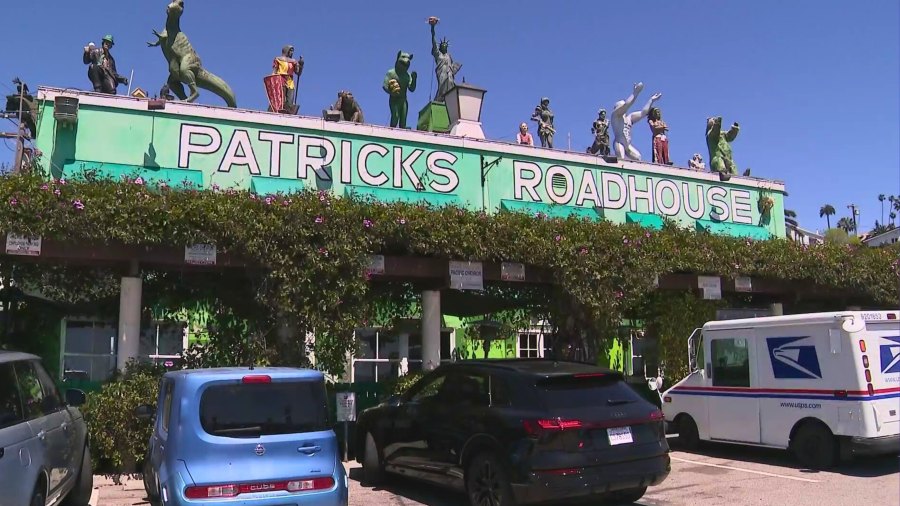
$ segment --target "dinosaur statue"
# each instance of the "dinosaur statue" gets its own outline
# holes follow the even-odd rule
[[[738,123],[734,123],[726,133],[721,133],[722,121],[722,117],[707,118],[706,136],[709,153],[710,169],[714,172],[718,172],[722,181],[726,181],[730,179],[732,175],[737,174],[737,168],[734,162],[730,143],[734,141],[737,136],[739,131],[739,127]]]
[[[390,95],[389,104],[391,115],[390,127],[407,128],[408,103],[406,91],[415,92],[417,83],[417,71],[408,72],[413,57],[413,53],[404,53],[398,50],[395,66],[386,73],[383,83],[383,90]]]
[[[170,89],[179,99],[192,102],[198,98],[200,88],[213,92],[224,100],[228,107],[235,108],[236,102],[233,91],[226,82],[203,68],[200,58],[183,32],[180,27],[180,19],[184,11],[184,0],[173,0],[167,7],[166,11],[167,17],[165,30],[161,34],[153,30],[153,34],[157,37],[157,42],[147,42],[149,47],[161,46],[164,55],[169,64],[169,75],[167,83]],[[184,85],[188,85],[190,93],[189,97],[185,92]]]

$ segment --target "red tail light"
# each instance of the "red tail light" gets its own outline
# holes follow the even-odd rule
[[[589,378],[602,377],[606,375],[603,373],[585,373],[583,374],[575,374],[574,377],[577,378]]]
[[[892,320],[898,319],[897,318],[897,314],[895,313],[888,313],[887,315],[887,319]]]
[[[271,377],[267,375],[249,375],[242,378],[242,383],[247,384],[266,384],[271,383]]]
[[[305,492],[331,489],[335,483],[332,477],[303,479],[267,483],[237,484],[206,486],[197,486],[185,488],[185,498],[192,499],[232,498],[244,493],[270,492],[274,491]]]
[[[523,420],[523,425],[528,435],[538,437],[543,433],[554,432],[559,432],[569,430],[594,429],[598,429],[657,422],[664,420],[664,415],[660,410],[655,410],[645,418],[618,419],[599,422],[592,422],[590,423],[576,420],[554,419],[530,420]]]

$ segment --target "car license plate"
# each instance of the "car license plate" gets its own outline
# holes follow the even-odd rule
[[[632,443],[633,441],[631,427],[624,427],[608,428],[607,431],[610,444],[612,446],[623,444]]]

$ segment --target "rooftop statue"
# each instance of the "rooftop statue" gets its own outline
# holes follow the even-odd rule
[[[718,172],[721,180],[726,181],[730,179],[732,175],[737,174],[737,168],[733,159],[732,150],[730,143],[736,139],[739,131],[739,125],[735,122],[725,134],[721,133],[722,117],[707,118],[706,137],[709,152],[710,166],[711,171]]]
[[[703,160],[702,155],[698,153],[695,153],[688,163],[689,168],[694,170],[701,171],[706,171],[706,165]]]
[[[553,147],[553,136],[555,135],[554,118],[553,112],[549,107],[550,99],[546,97],[541,99],[540,105],[536,106],[532,116],[530,120],[538,122],[538,134],[541,142],[541,146],[552,149]]]
[[[651,107],[648,116],[648,121],[653,136],[652,141],[652,162],[660,164],[670,165],[668,140],[666,133],[669,129],[666,123],[662,118],[660,109],[656,107]]]
[[[332,110],[341,112],[341,120],[356,123],[364,123],[364,117],[363,112],[351,92],[344,90],[338,91],[338,98],[332,109]]]
[[[528,131],[528,125],[524,122],[520,124],[519,131],[517,134],[517,144],[523,145],[534,146],[533,137]]]
[[[128,79],[118,74],[117,72],[115,60],[110,51],[114,45],[114,40],[112,35],[107,35],[102,39],[101,48],[96,48],[93,42],[84,47],[83,63],[89,65],[88,70],[88,76],[93,86],[95,92],[115,95],[119,84],[128,85]]]
[[[636,83],[634,87],[632,95],[625,100],[621,100],[615,103],[612,115],[612,121],[615,137],[614,141],[615,153],[618,158],[627,158],[633,160],[641,160],[641,154],[631,143],[631,129],[634,123],[641,120],[648,115],[652,104],[661,98],[662,94],[654,94],[641,111],[629,114],[627,112],[632,105],[643,88],[643,83]]]
[[[387,71],[383,83],[383,90],[389,94],[389,105],[391,114],[390,127],[407,128],[408,105],[407,92],[415,92],[417,82],[417,72],[408,73],[413,54],[398,51],[394,67]]]
[[[458,62],[454,62],[450,54],[448,53],[449,41],[445,38],[438,43],[436,39],[435,30],[435,26],[440,20],[435,17],[429,17],[428,22],[431,26],[432,52],[435,62],[435,70],[438,87],[434,99],[437,102],[444,102],[444,96],[449,90],[455,86],[455,76],[461,68],[462,64]]]
[[[594,121],[591,128],[591,132],[596,136],[592,145],[587,151],[592,154],[598,154],[601,156],[607,156],[610,154],[609,137],[608,129],[610,123],[605,109],[598,110],[598,119]]]
[[[179,99],[193,102],[199,95],[198,87],[210,91],[222,98],[226,103],[228,107],[236,108],[236,102],[233,91],[226,82],[203,68],[200,58],[192,46],[187,37],[180,29],[180,19],[184,10],[184,0],[173,0],[167,7],[166,11],[167,17],[165,30],[161,34],[153,30],[153,34],[157,37],[157,42],[147,42],[150,47],[161,46],[164,55],[169,64],[169,75],[167,83],[172,91]],[[191,95],[186,94],[183,84],[188,86]]]
[[[294,47],[286,44],[282,49],[281,55],[275,58],[273,62],[273,73],[264,79],[271,110],[289,114],[296,114],[298,108],[296,104],[297,92],[294,76],[301,76],[304,66],[302,55],[298,60],[293,59]]]

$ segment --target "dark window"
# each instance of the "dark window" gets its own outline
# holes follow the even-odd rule
[[[0,429],[20,423],[24,421],[22,404],[12,363],[2,363],[0,366]]]
[[[559,409],[581,408],[587,406],[607,406],[613,404],[634,402],[642,399],[632,388],[625,383],[620,375],[614,374],[600,376],[585,377],[565,376],[543,380],[538,383],[538,389],[540,397],[546,407],[552,410]]]
[[[415,385],[412,392],[411,401],[416,402],[429,402],[438,399],[438,395],[442,392],[442,388],[447,375],[440,374],[442,375],[436,376],[426,377]]]
[[[440,337],[440,358],[442,361],[447,360],[451,360],[451,332],[442,331]]]
[[[324,381],[281,381],[265,384],[214,385],[207,388],[201,396],[200,405],[201,426],[208,434],[225,437],[248,438],[268,435],[304,433],[330,430]]]
[[[53,412],[61,408],[62,402],[57,388],[50,376],[39,362],[32,362],[33,367],[40,382],[44,393],[44,408],[45,412]]]
[[[742,338],[734,339],[716,339],[711,341],[711,348],[713,375],[713,385],[729,387],[750,387],[749,351],[746,339]]]
[[[170,425],[171,409],[172,405],[174,388],[174,383],[171,381],[165,382],[162,415],[161,421],[162,423],[162,429],[167,432]]]
[[[441,402],[444,402],[457,405],[472,406],[489,406],[489,385],[487,377],[472,373],[463,373],[451,373],[441,392]]]
[[[502,379],[492,375],[490,378],[491,384],[491,404],[496,407],[512,405],[512,393],[507,383]]]
[[[18,380],[25,418],[29,420],[43,416],[51,411],[45,410],[45,396],[38,376],[31,361],[15,362],[14,367]]]

